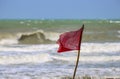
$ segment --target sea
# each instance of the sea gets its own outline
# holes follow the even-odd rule
[[[84,24],[85,25],[85,29],[83,33],[83,37],[81,45],[80,56],[79,62],[76,74],[76,79],[120,79],[120,20],[0,20],[0,73],[0,79],[72,79],[76,62],[77,54],[78,50],[59,53],[57,51],[59,46],[55,43],[59,37],[59,35],[65,32],[75,30],[79,28]]]

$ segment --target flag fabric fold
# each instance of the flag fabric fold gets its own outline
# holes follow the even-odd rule
[[[82,37],[82,34],[84,29],[84,25],[78,30],[74,31],[66,32],[60,35],[60,36],[57,42],[59,45],[58,51],[57,52],[59,53],[69,51],[76,50],[80,50],[81,41]]]

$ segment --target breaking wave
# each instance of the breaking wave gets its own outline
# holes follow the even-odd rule
[[[53,32],[45,32],[42,30],[36,30],[38,31],[29,32],[25,32],[13,34],[0,34],[0,45],[5,45],[20,44],[52,44],[56,42],[58,40],[59,36],[61,33]],[[92,32],[88,31],[84,33],[83,38],[83,42],[120,42],[120,32],[119,30],[116,32],[112,31],[110,35],[109,32],[103,33],[105,32]]]
[[[55,43],[55,42],[58,38],[59,37],[59,33],[49,32],[45,32],[42,30],[37,30],[39,31],[32,32],[18,33],[15,35],[16,34],[12,35],[13,34],[9,35],[7,34],[3,35],[6,37],[0,38],[0,45],[4,45],[19,44],[46,44]],[[13,37],[10,37],[11,36]]]

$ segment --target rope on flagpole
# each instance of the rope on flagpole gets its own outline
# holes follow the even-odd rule
[[[80,50],[78,50],[77,61],[76,60],[76,65],[74,70],[73,79],[75,79],[75,77],[78,65],[80,56]]]

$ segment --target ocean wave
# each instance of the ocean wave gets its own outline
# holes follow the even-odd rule
[[[113,21],[111,20],[108,22],[113,23],[120,23],[120,21]]]
[[[32,63],[30,64],[34,63],[32,64],[37,63],[44,63],[49,61],[53,61],[52,60],[49,55],[50,54],[38,54],[32,55],[28,54],[26,55],[14,55],[8,56],[10,55],[4,56],[0,56],[0,64],[4,65],[15,64],[19,64]]]
[[[38,54],[39,53],[35,54],[29,54],[17,55],[13,54],[15,55],[1,55],[0,58],[0,65],[4,65],[17,64],[29,64],[27,63],[33,64],[44,63],[52,61],[54,62],[54,60],[60,62],[67,62],[72,63],[76,62],[76,56],[68,56],[70,57],[66,56],[63,56],[51,55],[47,53],[42,53]],[[120,62],[120,57],[118,56],[81,56],[79,61],[82,63],[80,64],[84,63],[88,64],[87,63],[93,64],[97,63],[99,64],[103,63],[116,62]]]
[[[38,31],[26,32],[22,32],[14,34],[0,34],[0,45],[5,45],[9,44],[7,45],[18,44],[51,44],[56,43],[57,39],[58,41],[59,35],[62,33],[52,32],[46,32],[42,30],[36,30]],[[119,29],[116,34],[116,32],[114,33],[111,32],[113,34],[108,34],[109,32],[108,33],[106,32],[95,32],[93,31],[89,32],[91,31],[86,31],[83,36],[83,42],[118,42],[120,41],[119,38]]]
[[[0,46],[0,64],[16,64],[33,63],[45,63],[51,61],[55,62],[53,61],[55,60],[56,62],[56,60],[60,62],[68,62],[72,63],[76,61],[76,57],[77,53],[74,53],[78,51],[75,51],[67,52],[59,54],[57,52],[58,45],[56,44],[44,44],[40,45],[16,45],[4,46]],[[94,62],[92,63],[97,63],[114,62],[120,62],[119,51],[120,53],[120,43],[82,43],[81,48],[81,52],[80,61],[82,62],[89,63]],[[9,63],[6,63],[7,62]]]
[[[100,63],[98,64],[102,63],[114,61],[120,62],[120,57],[118,56],[81,56],[79,60],[81,62],[88,63],[92,63],[90,64],[95,63]],[[76,60],[76,56],[72,57],[74,56],[70,57],[56,56],[54,56],[53,59],[64,61],[71,62],[75,62]]]
[[[18,41],[19,39],[19,43],[24,44],[47,44],[52,42],[52,40],[46,38],[46,37],[43,31],[39,30],[39,31],[27,33],[20,33],[19,36]]]
[[[54,44],[45,44],[47,45],[43,44],[39,44],[41,45],[14,45],[4,46],[0,46],[0,51],[4,52],[10,52],[8,53],[13,52],[27,52],[25,53],[29,52],[27,53],[33,52],[46,51],[52,50],[56,50],[56,49],[58,45]],[[1,55],[1,52],[0,53]]]
[[[90,53],[94,54],[99,53],[97,54],[101,53],[105,53],[103,52],[108,53],[110,53],[108,54],[115,52],[120,52],[120,43],[82,43],[81,46],[81,52],[88,54]],[[47,51],[51,50],[52,51],[56,51],[57,53],[58,44],[42,44],[38,45],[14,45],[4,46],[0,46],[0,51],[6,52],[8,51],[11,52],[9,51],[16,52],[28,52],[43,51]],[[70,51],[73,52],[78,52],[76,51]],[[67,51],[66,53],[68,53]]]
[[[120,52],[120,51],[119,47],[120,49],[120,43],[119,42],[117,43],[83,43],[81,47],[82,51],[81,49],[81,52],[92,53],[90,52],[95,53],[108,52],[108,53],[115,52]]]
[[[0,45],[9,45],[12,44],[10,45],[15,44],[46,44],[55,43],[55,42],[58,38],[59,37],[59,33],[51,32],[45,32],[42,30],[36,30],[38,31],[28,32],[20,33],[16,33],[16,35],[14,34],[4,34],[4,37],[1,37],[0,40]]]

